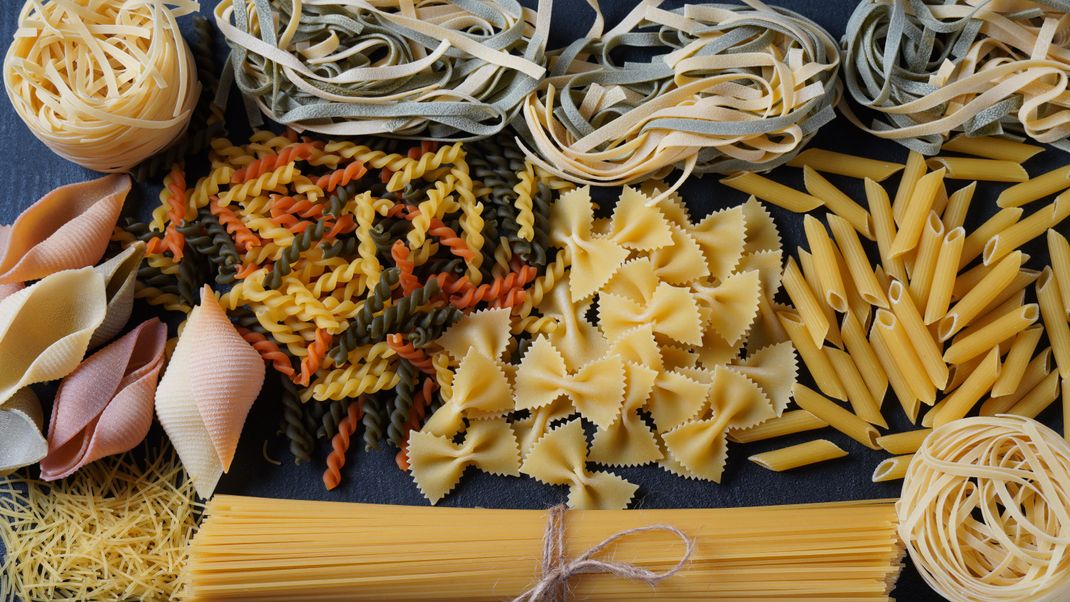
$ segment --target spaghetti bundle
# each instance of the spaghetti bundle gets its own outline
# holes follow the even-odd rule
[[[599,18],[589,35],[558,54],[551,75],[524,103],[524,118],[531,135],[529,154],[544,168],[576,182],[595,185],[619,185],[663,176],[675,166],[687,173],[722,173],[774,167],[792,158],[826,122],[830,121],[841,90],[836,77],[839,61],[838,49],[828,33],[811,21],[787,9],[769,7],[757,0],[747,0],[747,5],[690,5],[671,11],[656,8],[660,1],[640,3],[616,28],[602,34]],[[641,62],[618,62],[613,55],[629,51],[650,57]]]
[[[1039,141],[1070,149],[1070,104],[1067,100],[1067,86],[1070,79],[1070,40],[1067,36],[1069,2],[1065,0],[1038,2],[990,2],[982,0],[935,1],[865,0],[858,5],[846,29],[844,75],[850,96],[860,105],[878,112],[866,131],[929,155],[937,153],[949,133],[961,131],[974,136],[999,134],[1006,130],[1025,134]],[[859,119],[847,111],[847,116],[861,126]]]
[[[504,600],[520,594],[538,580],[548,513],[542,511],[407,507],[218,496],[207,505],[207,517],[192,545],[186,573],[191,600]],[[901,545],[897,541],[895,511],[889,503],[851,502],[832,504],[728,509],[605,511],[570,511],[565,517],[565,558],[576,558],[607,537],[625,530],[661,524],[674,526],[695,542],[694,552],[683,569],[652,587],[643,582],[606,574],[581,574],[567,582],[576,600],[649,600],[653,599],[756,600],[886,600],[900,570]],[[685,550],[677,536],[657,529],[623,535],[601,559],[630,564],[658,573],[674,568]],[[472,525],[479,525],[479,536],[469,537]]]
[[[338,0],[311,2],[241,2],[237,8],[231,0],[224,0],[215,8],[217,23],[233,52],[228,68],[249,103],[278,123],[333,135],[387,134],[400,137],[465,138],[486,137],[501,130],[515,114],[521,102],[544,75],[543,55],[550,19],[550,2],[542,0],[538,16],[515,0],[443,3],[436,0],[356,2]]]
[[[1070,557],[1066,554],[1070,539],[1070,447],[1056,432],[1026,417],[1002,416],[961,419],[933,431],[916,453],[905,475],[902,497],[897,504],[902,537],[922,577],[936,591],[950,601],[989,600],[1065,600],[1070,593]]]
[[[198,10],[197,0],[101,0],[87,5],[63,1],[27,2],[19,14],[19,26],[4,62],[4,82],[13,107],[34,135],[56,153],[87,168],[105,172],[124,172],[163,149],[184,132],[196,104],[200,87],[192,54],[181,35],[175,18]]]

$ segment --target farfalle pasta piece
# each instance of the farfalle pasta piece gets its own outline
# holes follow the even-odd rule
[[[155,405],[157,415],[195,486],[199,496],[206,498],[211,496],[222,474],[229,469],[246,417],[263,384],[265,367],[260,355],[242,338],[221,308],[210,288],[205,285],[201,295],[201,302],[190,314],[156,392]]]
[[[648,291],[649,302],[641,304],[631,299],[610,293],[600,295],[598,311],[600,324],[607,337],[612,340],[625,331],[643,324],[652,324],[654,332],[686,344],[697,345],[702,342],[703,329],[697,303],[688,289],[662,282],[652,291]]]
[[[663,435],[663,439],[669,452],[675,460],[695,476],[715,482],[720,482],[727,457],[727,430],[735,428],[745,428],[775,417],[776,413],[771,402],[758,385],[742,374],[723,366],[716,366],[711,373],[710,418],[688,422]]]
[[[39,279],[60,271],[94,265],[103,256],[130,187],[130,178],[125,175],[111,175],[99,179],[60,187],[47,194],[20,214],[13,224],[0,254],[0,285]]]
[[[30,388],[24,388],[16,392],[0,408],[0,477],[7,476],[20,468],[34,464],[44,458],[48,450],[48,444],[42,432],[43,424],[43,414],[39,400]]]
[[[557,286],[552,291],[542,309],[544,315],[556,319],[559,325],[548,335],[551,342],[564,358],[569,369],[575,370],[604,356],[609,343],[602,331],[586,319],[588,304],[578,306],[572,300],[568,289],[563,286]]]
[[[638,327],[625,333],[616,340],[610,349],[611,353],[619,355],[630,363],[645,367],[655,372],[655,378],[646,406],[654,420],[659,432],[665,432],[695,417],[704,407],[710,392],[710,385],[696,380],[678,372],[667,369],[650,325]]]
[[[754,196],[750,196],[747,201],[740,206],[745,218],[746,230],[746,235],[744,247],[744,253],[753,253],[763,251],[782,251],[782,240],[778,229],[771,214]]]
[[[496,359],[501,357],[510,340],[511,308],[498,308],[477,311],[464,316],[453,325],[437,340],[438,344],[456,360],[460,361],[473,349],[488,357]]]
[[[668,221],[656,206],[649,206],[651,198],[634,188],[625,186],[615,206],[607,233],[607,236],[627,249],[641,251],[651,251],[673,244]]]
[[[501,419],[475,421],[467,430],[463,443],[457,445],[449,438],[422,431],[410,433],[408,455],[413,478],[421,492],[434,505],[454,488],[467,468],[471,466],[492,474],[508,476],[520,476],[520,455],[515,436],[508,423]]]
[[[735,273],[716,285],[697,283],[692,285],[696,300],[707,309],[708,327],[716,331],[724,341],[733,346],[737,344],[749,330],[756,317],[762,291],[760,273],[756,270]]]
[[[461,361],[454,375],[452,396],[428,420],[423,427],[423,431],[430,434],[442,436],[452,436],[464,428],[463,418],[471,413],[483,415],[504,413],[513,410],[513,390],[500,362],[482,353],[475,348],[471,348]]]
[[[714,328],[708,328],[704,331],[701,344],[695,347],[699,358],[699,364],[709,367],[736,362],[745,343],[742,338],[735,344],[729,344]],[[704,322],[711,320],[709,308],[700,307],[700,313]]]
[[[780,416],[790,402],[792,391],[798,377],[798,361],[794,347],[790,342],[781,342],[760,349],[749,354],[747,358],[735,365],[728,367],[745,375],[761,388],[771,402],[776,416]]]
[[[104,277],[107,297],[107,309],[105,318],[93,334],[89,344],[89,348],[95,348],[115,337],[125,326],[129,320],[133,306],[136,278],[138,269],[145,254],[145,243],[137,241],[110,259],[93,269]]]
[[[48,434],[48,454],[41,463],[41,479],[49,481],[67,477],[86,464],[107,456],[125,452],[139,444],[147,435],[153,419],[153,400],[159,374],[163,365],[167,331],[166,326],[154,317],[143,323],[127,334],[89,357],[73,372],[63,380],[56,394]]]
[[[646,256],[627,261],[601,290],[600,293],[610,293],[627,298],[641,304],[648,303],[660,280],[652,261]]]
[[[568,397],[583,417],[603,428],[607,427],[619,417],[624,398],[625,387],[623,362],[620,356],[613,355],[582,366],[577,372],[570,373],[562,356],[546,337],[540,336],[533,343],[521,361],[516,374],[515,399],[517,409],[535,409],[546,405],[563,396]]]
[[[574,417],[577,413],[574,406],[568,398],[562,397],[549,404],[531,411],[529,417],[518,419],[514,419],[511,423],[517,438],[522,457],[526,457],[532,446],[548,432],[555,423]]]
[[[0,406],[17,391],[28,385],[62,378],[75,369],[83,358],[93,333],[104,319],[106,312],[106,290],[104,278],[90,267],[76,270],[67,270],[50,275],[31,286],[14,293],[0,302]]]
[[[652,392],[659,375],[658,371],[632,362],[625,362],[626,385],[625,398],[620,418],[605,429],[598,429],[592,440],[589,456],[589,460],[600,464],[622,466],[636,466],[660,460],[663,456],[653,432],[638,413],[639,409],[645,405]]]
[[[568,507],[576,509],[623,509],[629,503],[638,487],[619,476],[608,472],[591,472],[587,470],[587,442],[580,419],[574,419],[552,430],[536,442],[520,467],[520,471],[544,483],[569,486]]]
[[[709,277],[717,282],[724,280],[736,269],[743,254],[746,238],[746,220],[743,206],[738,206],[713,213],[707,216],[690,230],[690,237],[696,241],[706,259]]]

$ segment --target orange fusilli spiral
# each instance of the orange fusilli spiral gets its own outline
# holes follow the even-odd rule
[[[302,386],[308,386],[312,376],[319,370],[330,347],[333,339],[332,335],[322,328],[316,330],[315,338],[311,344],[307,347],[307,353],[306,357],[302,359],[300,375],[295,382]]]
[[[351,436],[356,430],[358,424],[362,417],[363,399],[349,405],[347,410],[347,414],[338,425],[338,432],[331,441],[332,449],[326,460],[327,467],[322,478],[327,490],[333,490],[341,483],[341,468],[345,466],[347,452],[350,446]]]
[[[212,213],[232,236],[239,252],[244,252],[251,248],[262,246],[263,241],[246,226],[232,209],[219,203],[217,199],[213,197],[209,206]]]
[[[252,161],[248,166],[234,172],[231,179],[231,184],[239,184],[253,179],[282,167],[294,161],[307,159],[319,151],[314,144],[306,142],[295,143],[285,147],[276,155],[269,155],[257,160]]]
[[[242,337],[260,354],[264,361],[270,364],[276,371],[289,377],[293,376],[295,372],[288,356],[280,350],[278,346],[272,341],[259,332],[249,330],[239,326],[237,330]]]
[[[353,161],[344,167],[322,176],[316,181],[316,185],[328,192],[332,192],[339,186],[343,186],[354,180],[359,179],[365,175],[367,170],[363,162],[359,161]]]
[[[390,348],[396,352],[399,357],[403,358],[419,370],[430,376],[435,376],[435,369],[432,361],[423,350],[417,348],[410,342],[405,341],[404,337],[399,333],[395,333],[387,336],[387,343]]]
[[[524,292],[520,289],[534,278],[536,270],[529,266],[525,266],[518,272],[511,272],[505,276],[496,278],[490,283],[472,287],[460,294],[451,296],[450,303],[461,310],[471,308],[481,302],[498,303],[510,307],[523,301]]]
[[[184,255],[185,236],[176,229],[183,224],[186,216],[187,200],[185,174],[180,164],[175,163],[172,167],[166,186],[169,194],[167,200],[169,206],[167,214],[169,222],[162,238],[151,238],[147,244],[147,252],[151,254],[158,254],[165,250],[171,251],[173,257],[176,262],[181,261]]]
[[[391,248],[391,255],[400,272],[399,282],[405,295],[410,295],[421,286],[419,280],[414,274],[415,264],[410,255],[409,249],[403,240],[398,239]]]
[[[262,267],[256,264],[250,263],[248,264],[244,264],[235,274],[235,278],[239,279],[243,279],[247,278]],[[267,267],[270,269],[270,265],[264,267]]]
[[[315,203],[306,199],[298,199],[291,196],[273,196],[270,211],[272,221],[280,226],[287,227],[298,222],[299,218],[318,219],[322,217],[324,205],[320,203]]]

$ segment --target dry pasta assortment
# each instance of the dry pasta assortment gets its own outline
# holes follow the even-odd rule
[[[111,175],[55,188],[0,230],[0,599],[283,599],[814,599],[889,600],[906,551],[931,589],[951,601],[1060,600],[1070,595],[1070,440],[1035,420],[1057,401],[1070,422],[1070,247],[1061,224],[1070,213],[1070,166],[1036,168],[1039,142],[1066,149],[1069,17],[1063,2],[861,0],[840,46],[811,19],[755,0],[664,9],[659,0],[642,1],[617,24],[606,24],[597,1],[587,35],[559,49],[549,48],[552,2],[336,0],[218,2],[214,23],[195,15],[187,43],[177,20],[202,8],[193,0],[28,0],[3,66],[8,97],[31,132],[61,157]],[[431,505],[441,502],[473,471],[538,481],[563,502],[549,511],[398,507],[215,495],[264,389],[280,393],[280,432],[295,463],[314,465],[326,491],[346,487],[363,450],[388,453]],[[874,467],[873,482],[903,482],[900,499],[714,510],[637,510],[634,466],[719,485],[737,459],[731,447],[792,437],[748,459],[776,473],[845,458],[841,435],[888,456]],[[902,162],[805,147],[839,109],[858,128],[909,147]],[[677,191],[685,179],[711,172],[748,199],[693,213]],[[787,248],[774,217],[799,212],[803,247]],[[254,131],[245,138],[224,113],[234,86]],[[159,203],[127,203],[152,186]],[[215,61],[214,38],[224,39],[229,58]]]

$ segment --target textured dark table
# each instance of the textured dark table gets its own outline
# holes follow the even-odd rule
[[[813,434],[746,445],[731,444],[728,464],[722,485],[676,477],[656,467],[610,469],[641,486],[631,507],[665,508],[682,507],[730,507],[897,497],[899,483],[875,484],[869,480],[874,467],[886,454],[874,452],[828,428],[820,433],[851,453],[844,459],[783,474],[772,473],[746,461],[748,455],[813,438]],[[407,474],[396,469],[393,451],[367,452],[361,450],[345,465],[343,485],[329,494],[322,486],[320,465],[295,466],[276,430],[280,414],[274,380],[270,378],[247,423],[232,470],[223,477],[218,492],[285,498],[423,505],[427,504]],[[55,186],[95,177],[90,173],[55,156],[29,133],[6,100],[0,101],[0,147],[8,149],[7,174],[0,185],[0,223],[10,223],[19,212]],[[542,485],[528,478],[497,477],[473,471],[440,504],[446,506],[517,508],[546,508],[565,500],[565,488]],[[875,139],[854,128],[842,117],[824,128],[811,145],[903,162],[907,151],[893,143]],[[856,3],[852,0],[775,0],[817,21],[839,40]],[[716,177],[694,178],[683,187],[684,198],[697,215],[742,202],[745,195],[719,185]],[[592,15],[583,0],[556,0],[551,43],[558,46],[585,32]],[[897,599],[909,601],[939,600],[907,564],[895,592]],[[799,216],[772,208],[788,249],[802,243],[802,221]],[[978,192],[968,224],[977,224],[994,212],[994,200],[1001,186],[987,184]],[[14,31],[20,2],[7,0],[0,10],[0,36],[5,52]],[[1070,156],[1050,149],[1026,165],[1033,175],[1070,161]],[[634,0],[602,0],[608,29],[634,5]],[[155,203],[155,190],[135,190],[128,201],[128,213],[143,213]],[[245,121],[232,97],[228,125],[236,142],[246,133]],[[892,398],[884,406],[894,429],[911,427]],[[785,169],[777,176],[790,184],[801,185],[800,171]],[[857,199],[864,198],[857,183],[832,178]],[[1052,427],[1061,428],[1058,412],[1050,408],[1040,418]],[[265,439],[270,456],[284,460],[281,467],[267,463],[260,452]],[[1047,254],[1034,243],[1032,266],[1038,266]],[[210,14],[215,2],[202,0],[204,14]],[[218,38],[215,46],[221,57],[225,46]],[[137,314],[152,315],[143,306]]]

